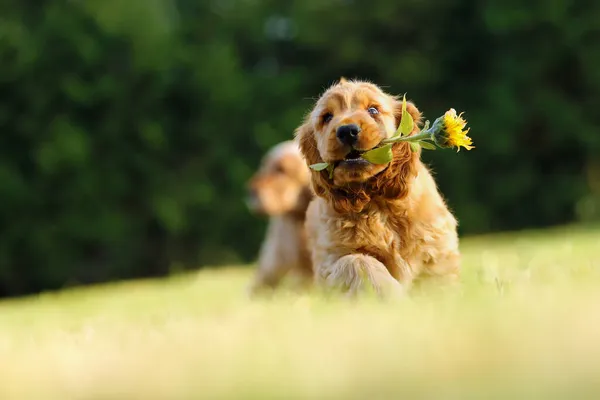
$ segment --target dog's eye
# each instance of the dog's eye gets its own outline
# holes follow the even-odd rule
[[[333,114],[331,113],[325,113],[322,117],[322,123],[325,124],[331,121],[333,117]]]
[[[371,116],[375,116],[375,115],[379,114],[379,110],[376,107],[372,106],[370,107],[369,107],[367,111],[368,111]]]

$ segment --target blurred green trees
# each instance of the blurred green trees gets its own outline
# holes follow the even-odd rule
[[[450,107],[465,111],[477,149],[458,156],[441,150],[424,155],[436,172],[439,185],[460,220],[463,234],[555,224],[599,216],[600,144],[598,102],[600,90],[599,2],[562,0],[523,2],[492,0],[405,1],[307,0],[290,2],[226,0],[61,0],[47,1],[5,0],[0,7],[0,200],[0,295],[10,295],[64,286],[73,283],[168,273],[172,269],[252,260],[262,237],[264,222],[248,214],[243,203],[244,185],[264,152],[275,143],[288,138],[323,89],[340,76],[370,79],[394,93],[405,93],[432,119]]]

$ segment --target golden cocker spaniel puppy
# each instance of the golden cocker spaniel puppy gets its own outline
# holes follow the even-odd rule
[[[269,222],[266,235],[259,254],[258,269],[250,290],[252,294],[262,289],[275,288],[288,273],[294,274],[301,279],[302,283],[311,283],[313,275],[310,257],[306,244],[305,217],[308,205],[313,196],[310,187],[310,173],[295,141],[286,141],[276,145],[264,156],[261,166],[248,183],[249,192],[247,202],[248,207],[253,213],[269,216]]]
[[[341,289],[351,295],[369,287],[381,295],[401,294],[419,277],[439,277],[455,281],[459,274],[460,258],[456,220],[444,202],[428,169],[420,160],[420,151],[413,152],[407,142],[395,143],[393,147],[393,159],[389,164],[375,165],[359,157],[361,153],[377,147],[383,139],[391,137],[400,125],[402,103],[397,97],[387,94],[371,82],[340,80],[321,96],[296,132],[300,147],[308,165],[324,162],[335,165],[331,178],[328,171],[311,171],[311,179],[316,198],[309,206],[306,225],[316,282],[327,287]],[[407,110],[415,121],[414,133],[418,132],[422,115],[412,102],[407,102]]]

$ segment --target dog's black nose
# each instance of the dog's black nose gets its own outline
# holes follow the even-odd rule
[[[355,124],[349,124],[338,127],[336,134],[338,139],[342,144],[346,144],[351,146],[355,144],[358,140],[358,136],[361,130],[359,126]]]

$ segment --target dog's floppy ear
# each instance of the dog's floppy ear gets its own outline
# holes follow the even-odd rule
[[[387,169],[376,177],[375,181],[371,183],[371,191],[382,197],[389,199],[400,199],[406,197],[412,184],[413,180],[417,173],[417,163],[419,159],[420,150],[414,153],[407,142],[402,142],[393,144],[393,159]]]
[[[296,139],[301,152],[308,166],[323,162],[318,151],[316,140],[314,136],[314,130],[307,116],[303,122],[295,131],[295,139]],[[328,172],[326,170],[318,171],[311,169],[311,180],[314,192],[319,196],[325,196],[326,187],[330,185],[327,181],[327,176]]]

